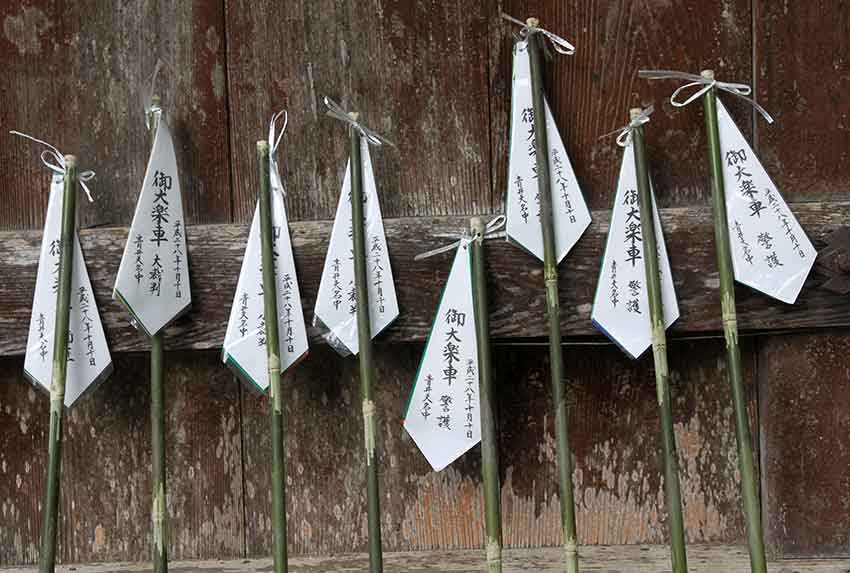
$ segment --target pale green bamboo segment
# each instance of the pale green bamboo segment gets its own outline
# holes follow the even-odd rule
[[[272,497],[273,553],[275,573],[286,573],[288,569],[284,442],[283,427],[283,411],[281,389],[281,365],[278,322],[277,289],[273,244],[273,224],[271,202],[270,163],[270,147],[268,142],[260,140],[257,145],[260,187],[260,221],[262,272],[267,359],[270,393],[270,416],[272,440]]]
[[[485,514],[486,551],[488,573],[502,573],[502,542],[500,484],[499,469],[498,429],[494,402],[488,316],[487,281],[484,254],[484,240],[485,222],[481,217],[471,219],[470,227],[473,236],[477,237],[470,246],[472,258],[474,305],[479,368],[479,388],[481,428],[482,476],[484,488]]]
[[[350,168],[352,219],[352,230],[355,282],[362,411],[363,415],[367,482],[367,516],[369,539],[370,573],[381,573],[383,569],[383,561],[380,522],[380,507],[376,444],[375,404],[373,400],[374,370],[369,307],[368,286],[363,203],[363,182],[360,132],[350,127]],[[358,113],[351,113],[352,119],[358,120]]]
[[[643,126],[638,125],[632,131],[632,139],[639,197],[642,241],[645,265],[645,273],[650,315],[652,348],[654,358],[657,398],[661,416],[662,444],[663,449],[665,493],[670,537],[672,573],[688,573],[685,543],[684,525],[672,409],[670,397],[666,336],[657,243],[654,223],[652,197],[646,159]],[[631,120],[640,115],[642,109],[632,109]]]
[[[543,77],[543,65],[541,59],[541,34],[529,34],[528,43],[534,117],[537,176],[540,204],[540,218],[543,236],[544,256],[544,271],[548,316],[551,379],[555,416],[556,450],[566,568],[567,573],[577,573],[579,569],[578,560],[578,544],[576,532],[571,454],[568,436],[568,418],[561,343],[559,294],[550,180]],[[539,20],[530,17],[526,23],[530,28],[539,27]]]
[[[734,287],[734,277],[725,202],[725,194],[716,102],[716,87],[707,91],[703,97],[708,145],[709,161],[712,174],[712,198],[717,262],[720,280],[722,320],[726,344],[728,377],[732,389],[736,426],[736,434],[745,518],[750,555],[752,573],[765,573],[767,569],[760,512],[760,503],[747,410],[747,401],[744,386],[738,336]],[[710,69],[701,73],[706,79],[713,80],[715,75]]]
[[[152,560],[154,573],[166,573],[168,569],[168,524],[166,492],[165,427],[164,385],[164,336],[161,331],[150,336],[151,349],[150,356],[150,383],[151,409],[150,414],[151,428],[152,504],[151,516],[152,530]],[[148,112],[148,122],[150,145],[153,148],[159,124],[161,100],[157,94],[151,97],[151,106]]]
[[[53,573],[55,568],[61,469],[62,428],[67,369],[70,314],[76,210],[77,160],[74,155],[66,155],[61,222],[59,264],[59,284],[55,319],[53,359],[50,395],[50,415],[48,453],[49,459],[43,507],[43,521],[41,535],[40,573]]]

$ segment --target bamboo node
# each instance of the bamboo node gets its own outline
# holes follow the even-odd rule
[[[502,550],[501,544],[498,539],[490,538],[487,543],[486,548],[486,557],[488,562],[496,561],[501,562],[501,558]]]

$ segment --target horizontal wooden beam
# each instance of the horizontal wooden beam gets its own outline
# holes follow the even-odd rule
[[[191,312],[167,330],[167,348],[208,349],[221,347],[247,235],[246,225],[198,225],[187,229],[194,306]],[[385,341],[421,341],[426,337],[451,260],[450,253],[414,263],[414,255],[448,242],[440,234],[458,232],[468,227],[467,217],[438,217],[389,219],[385,222],[401,313],[396,323],[380,338]],[[673,329],[675,333],[706,333],[721,330],[711,213],[707,207],[662,209],[661,214],[680,303],[681,317]],[[487,242],[492,335],[497,339],[545,337],[542,265],[537,260],[503,241]],[[850,298],[818,287],[827,279],[815,269],[795,305],[788,305],[738,286],[738,323],[743,331],[802,329],[850,325]],[[41,231],[0,232],[0,356],[24,353],[41,237]],[[589,320],[609,219],[609,211],[593,211],[593,224],[560,267],[562,331],[568,337],[600,336]],[[145,350],[147,341],[130,325],[125,310],[111,299],[112,287],[126,239],[127,228],[102,228],[80,231],[82,246],[102,317],[113,352]],[[329,221],[293,222],[291,230],[307,322],[312,321],[314,302],[331,228]],[[850,201],[797,203],[790,206],[819,250],[827,237],[850,219]]]

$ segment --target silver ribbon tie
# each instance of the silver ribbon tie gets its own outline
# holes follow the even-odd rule
[[[626,125],[620,128],[605,134],[598,139],[603,139],[618,133],[616,141],[617,145],[624,148],[631,144],[632,137],[632,133],[634,129],[649,122],[650,116],[654,111],[654,105],[651,105],[641,110],[640,114],[634,118]]]
[[[20,136],[49,148],[42,151],[40,155],[42,163],[50,170],[58,174],[66,175],[66,166],[64,156],[56,147],[44,141],[24,133],[13,130],[9,132],[13,135]],[[86,182],[90,181],[95,176],[95,172],[90,170],[78,172],[77,178],[80,185],[86,193],[89,202],[93,202],[93,198]]]
[[[671,104],[676,107],[684,107],[697,100],[710,90],[716,88],[731,94],[746,101],[763,116],[768,123],[773,123],[773,119],[767,111],[751,97],[752,89],[748,84],[721,82],[715,79],[685,72],[665,70],[639,70],[638,76],[647,80],[666,79],[677,79],[689,82],[675,90],[670,98]],[[694,93],[682,102],[677,99],[682,92],[698,86],[702,86]]]
[[[271,172],[278,175],[278,183],[283,196],[286,197],[286,191],[282,181],[279,177],[279,172],[277,168],[277,162],[274,157],[277,149],[281,141],[288,124],[288,114],[285,109],[273,114],[269,127],[268,143],[270,150],[270,162],[274,170]],[[283,124],[279,134],[276,133],[278,119],[283,116]]]
[[[457,234],[436,234],[435,237],[450,238],[461,238],[447,245],[442,246],[414,256],[414,261],[420,261],[430,257],[454,250],[462,245],[476,240],[480,238],[487,239],[502,238],[506,236],[505,232],[501,230],[505,227],[506,221],[505,215],[499,215],[487,223],[483,232],[470,235],[469,231],[465,231],[459,235]]]
[[[363,125],[356,120],[350,115],[338,104],[333,100],[325,95],[324,102],[327,107],[326,115],[348,124],[350,128],[359,132],[369,145],[379,146],[386,144],[395,148],[395,144]]]
[[[532,34],[541,34],[549,40],[556,52],[563,55],[573,55],[577,49],[572,44],[565,39],[545,29],[535,26],[530,26],[526,23],[507,14],[503,13],[501,15],[503,19],[508,21],[521,27],[519,34],[520,39],[527,40]]]

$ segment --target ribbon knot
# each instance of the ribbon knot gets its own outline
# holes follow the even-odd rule
[[[773,119],[767,111],[750,96],[752,89],[748,84],[724,82],[719,81],[714,78],[685,72],[665,70],[639,70],[638,76],[647,80],[664,79],[675,79],[684,80],[688,82],[675,90],[670,98],[671,104],[676,107],[684,107],[695,101],[714,88],[727,92],[746,101],[763,116],[768,123],[773,123]],[[681,93],[698,86],[699,89],[682,102],[677,99]]]
[[[9,132],[13,135],[20,136],[49,148],[42,151],[40,155],[41,160],[45,167],[54,172],[63,176],[66,174],[66,164],[64,156],[56,147],[44,141],[24,133],[13,130]],[[78,171],[77,178],[80,185],[86,193],[89,202],[94,202],[90,190],[85,183],[94,178],[96,172],[89,170]]]
[[[563,55],[573,55],[577,49],[565,39],[549,31],[538,26],[534,26],[515,18],[503,12],[501,15],[503,19],[508,21],[521,27],[519,34],[520,39],[526,40],[534,34],[541,34],[550,41],[555,51]]]
[[[635,117],[626,125],[603,135],[598,139],[602,139],[617,134],[616,143],[621,147],[628,147],[631,143],[633,130],[638,127],[647,123],[650,121],[650,116],[654,111],[654,105],[651,105],[641,110],[640,114]]]
[[[479,239],[487,239],[500,238],[506,236],[505,232],[500,230],[506,225],[506,219],[505,215],[498,215],[487,223],[483,232],[472,234],[467,230],[459,234],[455,233],[451,234],[436,234],[435,237],[448,238],[456,238],[457,240],[449,244],[419,254],[414,257],[414,261],[420,261],[430,257],[451,251],[464,244],[472,242]]]
[[[288,124],[288,114],[285,109],[273,114],[269,127],[268,143],[270,150],[269,154],[271,167],[272,187],[280,189],[281,194],[285,197],[286,191],[282,181],[279,176],[275,154],[285,132]],[[283,117],[283,124],[279,134],[276,134],[278,118]]]
[[[350,129],[353,129],[359,132],[369,145],[379,146],[386,144],[395,148],[395,144],[363,125],[346,112],[342,107],[329,97],[325,96],[323,101],[327,107],[326,115],[348,124]]]

